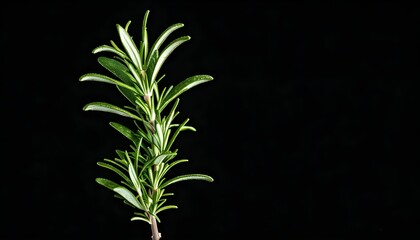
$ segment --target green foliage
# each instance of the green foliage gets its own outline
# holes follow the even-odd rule
[[[178,114],[177,107],[180,101],[179,96],[194,86],[213,80],[210,75],[196,75],[183,80],[174,87],[170,86],[161,90],[158,85],[165,75],[158,78],[161,67],[171,53],[184,42],[190,40],[189,36],[178,37],[161,50],[166,39],[176,30],[184,26],[180,23],[170,26],[161,34],[150,48],[146,26],[149,12],[147,10],[143,18],[142,37],[138,47],[128,32],[130,20],[124,28],[118,24],[116,25],[122,47],[117,46],[115,42],[111,40],[109,45],[102,45],[93,50],[93,54],[107,52],[113,54],[113,58],[102,56],[98,57],[98,63],[111,73],[111,76],[95,73],[88,73],[81,76],[80,81],[93,81],[114,84],[122,95],[127,99],[131,106],[120,107],[106,102],[93,102],[85,105],[83,111],[100,111],[120,115],[133,120],[133,129],[116,122],[110,122],[111,126],[131,142],[128,150],[116,150],[117,157],[113,159],[104,159],[96,164],[113,172],[121,178],[119,183],[103,178],[97,178],[96,182],[116,193],[116,197],[135,209],[133,220],[142,220],[151,223],[151,215],[159,221],[157,214],[164,210],[178,208],[174,205],[166,205],[166,197],[174,194],[165,191],[168,186],[174,183],[187,180],[203,180],[212,182],[213,178],[204,174],[188,174],[166,179],[165,176],[169,170],[177,164],[187,162],[187,159],[177,159],[177,150],[171,149],[180,132],[188,130],[196,131],[193,127],[187,125],[189,118],[178,124],[174,121]],[[164,111],[168,105],[173,105],[169,111]]]

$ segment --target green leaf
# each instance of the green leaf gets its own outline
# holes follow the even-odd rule
[[[125,151],[120,150],[116,150],[116,152],[119,157],[124,164],[124,165],[128,167],[128,163],[125,159]]]
[[[178,207],[174,205],[168,205],[164,206],[158,209],[155,213],[156,214],[162,211],[170,209],[177,209]]]
[[[131,221],[140,220],[148,222],[150,225],[150,221],[147,216],[143,213],[138,212],[134,212],[135,215],[137,215],[133,217],[132,216]]]
[[[144,217],[135,216],[137,217],[133,217],[132,216],[131,221],[134,221],[139,220],[144,221],[150,224],[151,224],[150,220],[148,218]]]
[[[144,208],[137,199],[131,191],[120,185],[110,180],[102,178],[96,178],[96,182],[112,190],[117,193],[131,204],[139,209],[144,210]]]
[[[155,165],[159,164],[167,157],[176,155],[176,153],[167,153],[163,154],[156,156],[154,162],[153,160],[153,164],[157,164]]]
[[[128,160],[129,164],[128,169],[129,175],[131,180],[134,185],[134,186],[139,194],[140,195],[142,195],[141,187],[141,183],[138,178],[136,170],[135,170],[130,157],[129,156],[127,150],[126,152],[126,159]]]
[[[180,163],[187,162],[189,161],[186,159],[179,159],[181,160],[177,160],[169,164],[166,164],[161,172],[159,173],[158,178],[161,179],[162,179],[165,174],[174,166]]]
[[[213,182],[214,180],[213,178],[207,175],[201,174],[186,174],[188,175],[183,175],[175,177],[164,182],[162,184],[160,187],[160,188],[164,188],[171,184],[182,181],[191,180],[202,180],[210,182]]]
[[[154,70],[157,60],[159,56],[159,53],[157,49],[156,51],[152,52],[150,57],[149,55],[149,59],[150,59],[148,62],[146,73],[149,79],[152,79],[153,70]]]
[[[148,10],[147,10],[143,18],[142,33],[143,51],[144,61],[147,61],[146,56],[147,58],[148,52],[148,47],[149,49],[148,42],[147,26],[147,22],[148,16],[150,11]]]
[[[137,137],[135,133],[132,130],[125,126],[121,124],[114,122],[110,122],[109,124],[115,129],[127,138],[133,142],[136,143],[137,139]]]
[[[131,86],[133,86],[133,85],[136,81],[132,75],[131,74],[129,69],[124,64],[117,60],[110,58],[102,56],[97,59],[101,66],[102,66],[112,73],[121,80],[125,83]]]
[[[122,58],[127,58],[126,54],[118,49],[115,48],[111,46],[106,45],[102,45],[100,46],[95,48],[92,52],[94,54],[101,52],[111,52],[121,57]]]
[[[176,155],[176,153],[165,153],[163,154],[162,154],[155,156],[146,162],[143,166],[143,167],[140,172],[139,175],[142,175],[144,171],[149,169],[151,165],[158,164],[161,162],[167,157]]]
[[[170,103],[170,102],[181,94],[193,87],[205,82],[207,82],[213,80],[213,77],[208,75],[197,75],[189,77],[178,84],[166,95],[164,99],[162,99],[162,105],[160,105],[158,110],[161,111],[166,107],[166,105]]]
[[[181,123],[173,134],[171,138],[167,144],[166,147],[168,149],[170,149],[172,145],[175,141],[178,135],[183,129],[183,128],[189,120],[189,118],[188,118],[184,120],[185,121]]]
[[[126,88],[123,88],[119,86],[117,86],[117,88],[122,95],[133,105],[135,106],[136,104],[137,94],[134,93],[136,92],[131,91]]]
[[[137,69],[142,70],[142,65],[141,58],[139,54],[139,50],[138,49],[133,41],[133,40],[126,30],[118,24],[117,23],[117,27],[121,42],[122,42],[124,48],[133,64],[135,65]]]
[[[125,181],[130,182],[130,180],[122,171],[111,165],[103,162],[97,162],[97,165],[108,169],[111,170],[123,178]]]
[[[96,182],[105,187],[111,190],[112,190],[120,186],[120,185],[110,180],[103,178],[95,178]]]
[[[154,43],[150,51],[151,54],[149,56],[147,61],[147,65],[150,66],[151,56],[152,58],[155,52],[157,53],[159,48],[171,33],[180,28],[184,26],[185,25],[181,23],[177,23],[170,26],[164,31],[161,34]]]
[[[119,187],[112,189],[125,199],[130,203],[139,209],[143,210],[145,209],[140,203],[132,192],[125,188],[121,186]]]
[[[131,74],[129,69],[123,64],[119,61],[111,58],[105,57],[98,57],[98,62],[105,68],[112,73],[126,84],[132,86],[134,86],[137,81],[136,80]],[[122,88],[121,86],[117,85],[118,90],[134,105],[135,105],[136,94],[135,93],[139,91],[133,91],[126,88]]]
[[[109,77],[101,74],[93,73],[83,74],[79,79],[79,81],[91,81],[102,82],[116,85],[126,89],[132,92],[136,92],[137,90],[131,86],[126,84],[122,82]]]
[[[189,36],[184,36],[179,38],[178,38],[173,41],[164,49],[159,57],[153,70],[151,81],[152,82],[154,82],[158,73],[161,68],[163,64],[171,53],[180,45],[185,42],[191,39],[190,38]]]
[[[111,113],[120,115],[125,117],[132,118],[138,120],[143,121],[142,119],[137,116],[126,110],[111,104],[102,102],[93,102],[84,106],[83,110],[86,111],[92,110],[93,111],[99,111]]]

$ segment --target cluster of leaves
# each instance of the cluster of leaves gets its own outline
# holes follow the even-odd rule
[[[116,150],[117,157],[113,159],[104,159],[97,164],[112,171],[122,178],[119,183],[103,178],[96,178],[97,183],[115,192],[115,196],[123,200],[123,202],[135,208],[133,220],[143,220],[150,224],[152,215],[159,222],[158,213],[167,209],[177,208],[177,205],[166,205],[166,197],[173,194],[164,191],[168,186],[179,181],[190,180],[203,180],[212,182],[213,178],[204,174],[186,174],[168,179],[164,178],[168,171],[177,164],[187,162],[187,159],[177,159],[177,149],[172,149],[174,143],[180,132],[187,130],[196,131],[193,127],[187,125],[189,118],[179,123],[174,123],[175,118],[178,114],[179,95],[199,84],[213,80],[210,75],[194,75],[182,81],[175,86],[164,87],[162,91],[157,87],[165,75],[158,78],[159,72],[163,64],[170,54],[179,46],[191,38],[187,35],[175,39],[160,51],[163,44],[170,34],[184,25],[180,23],[171,25],[160,35],[150,48],[146,26],[149,13],[147,10],[143,18],[142,37],[138,47],[128,33],[129,21],[124,28],[118,24],[116,25],[122,46],[121,48],[111,40],[111,45],[101,45],[93,50],[94,54],[104,52],[112,53],[113,57],[100,56],[98,60],[99,64],[112,73],[112,77],[97,73],[88,73],[81,76],[79,81],[93,81],[114,84],[131,105],[120,107],[106,102],[93,102],[85,105],[83,111],[101,111],[119,115],[132,119],[135,130],[116,122],[109,122],[113,128],[130,140],[129,150]],[[170,103],[172,107],[168,112],[164,110]]]

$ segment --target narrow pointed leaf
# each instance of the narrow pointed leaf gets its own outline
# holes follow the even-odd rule
[[[124,64],[117,60],[110,58],[102,56],[98,58],[98,62],[105,68],[125,83],[131,86],[137,81],[134,78],[131,74],[129,69]]]
[[[144,208],[139,202],[132,192],[124,187],[110,180],[102,178],[96,178],[96,182],[112,190],[117,193],[131,204],[136,207],[142,210],[144,210]]]
[[[181,94],[193,87],[206,82],[213,80],[213,77],[208,75],[196,75],[187,78],[175,86],[162,101],[162,105],[160,107],[159,111],[162,111],[166,106],[170,102]]]
[[[101,185],[111,190],[112,190],[120,186],[120,185],[110,180],[103,178],[96,178],[95,181]]]
[[[158,164],[163,161],[166,157],[173,155],[176,155],[176,153],[163,153],[165,154],[161,154],[152,158],[147,162],[144,165],[142,169],[139,174],[140,175],[142,175],[143,171],[148,170],[150,166],[155,165],[153,164]]]
[[[106,45],[102,45],[102,46],[97,47],[91,52],[95,54],[101,52],[110,52],[115,54],[121,57],[122,58],[127,58],[126,54],[118,49],[115,48],[111,46]]]
[[[142,33],[143,51],[144,61],[147,61],[148,51],[149,45],[148,41],[147,26],[147,22],[148,16],[150,11],[148,10],[147,10],[143,18]]]
[[[146,209],[142,206],[133,193],[124,187],[120,186],[121,187],[114,188],[113,190],[123,197],[126,200],[133,205],[139,209],[145,210],[143,209]]]
[[[143,121],[142,119],[137,116],[126,110],[111,104],[102,102],[92,102],[94,103],[90,103],[84,106],[83,110],[86,111],[92,110],[93,111],[101,111],[116,114],[126,117],[131,118],[138,120]]]
[[[169,141],[166,146],[169,150],[170,149],[172,145],[175,141],[178,135],[181,131],[184,125],[185,126],[186,124],[189,120],[189,118],[188,118],[184,120],[185,121],[181,123],[176,130]]]
[[[134,169],[133,165],[130,160],[128,169],[129,171],[129,175],[132,182],[139,195],[140,195],[144,194],[142,192],[141,184]]]
[[[149,79],[153,79],[152,78],[153,71],[154,69],[159,56],[159,51],[157,50],[153,52],[152,51],[149,57],[148,65],[147,66],[146,73]]]
[[[132,130],[125,126],[119,123],[113,122],[108,123],[115,129],[127,138],[133,142],[136,143],[137,139],[136,135]]]
[[[142,70],[142,64],[138,49],[133,41],[131,37],[125,29],[118,24],[117,23],[117,27],[120,38],[124,48],[133,63],[136,67],[137,69]]]
[[[122,88],[124,87],[117,86],[118,91],[133,105],[135,106],[136,104],[137,95],[136,92],[128,90],[127,88]]]
[[[140,217],[136,216],[137,217],[133,217],[132,216],[131,221],[133,221],[139,220],[144,221],[148,223],[151,224],[150,220],[144,217]]]
[[[176,153],[165,153],[167,154],[162,154],[156,157],[154,161],[153,160],[153,164],[158,164],[162,162],[165,158],[171,156],[176,155]]]
[[[151,50],[150,51],[151,55],[150,53],[147,64],[150,65],[151,57],[153,56],[154,52],[159,50],[160,47],[170,34],[176,30],[184,26],[185,25],[181,23],[177,23],[170,26],[164,31],[160,35],[152,46]]]
[[[165,167],[160,176],[158,177],[161,178],[171,169],[171,168],[180,163],[187,162],[189,161],[186,159],[179,159],[181,160],[177,160],[167,165],[165,165]]]
[[[180,45],[185,42],[191,39],[190,38],[189,36],[184,36],[179,38],[178,38],[173,41],[164,49],[159,57],[153,70],[151,81],[154,82],[158,73],[161,68],[163,64],[171,53]]]
[[[168,205],[164,206],[158,209],[155,213],[156,214],[162,211],[170,209],[175,209],[179,208],[175,205]]]
[[[175,177],[164,182],[162,184],[160,187],[160,188],[164,188],[171,184],[182,181],[191,180],[202,180],[210,182],[213,182],[214,180],[213,178],[207,175],[201,174],[186,174],[188,175],[183,175]]]
[[[129,91],[136,92],[136,89],[131,86],[126,84],[122,82],[109,77],[101,74],[93,73],[83,74],[79,79],[79,81],[91,81],[102,82],[112,84],[114,84],[123,88],[125,88],[129,90]]]
[[[124,179],[125,181],[130,182],[130,180],[122,171],[111,165],[106,163],[101,162],[97,162],[97,165],[111,170],[113,171]]]

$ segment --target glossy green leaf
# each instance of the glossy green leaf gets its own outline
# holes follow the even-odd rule
[[[126,152],[127,158],[127,159],[129,162],[128,170],[131,181],[133,184],[135,188],[139,195],[140,196],[142,196],[143,192],[142,191],[141,183],[138,178],[136,171],[134,168],[132,163],[127,153]]]
[[[185,121],[181,123],[173,134],[171,138],[168,143],[167,142],[166,148],[171,148],[173,143],[174,143],[178,135],[182,130],[183,126],[187,125],[186,124],[189,120],[188,118],[184,120]]]
[[[98,62],[105,68],[125,83],[131,86],[137,81],[134,78],[131,74],[129,69],[124,64],[117,60],[110,58],[102,56],[98,58]]]
[[[130,59],[137,69],[142,70],[142,63],[138,48],[136,46],[132,38],[126,30],[118,24],[117,23],[117,27],[120,38],[121,41],[125,50],[130,58]]]
[[[106,168],[114,172],[123,178],[125,181],[130,182],[130,180],[122,171],[115,167],[109,164],[102,162],[97,162],[97,165],[102,167],[105,168]]]
[[[146,71],[147,74],[149,79],[152,79],[153,69],[154,71],[155,66],[159,56],[159,51],[157,50],[153,52],[152,52],[150,56],[149,55],[149,59]]]
[[[126,54],[118,49],[115,48],[111,46],[106,45],[102,45],[96,48],[91,52],[95,54],[101,52],[110,52],[115,54],[121,57],[122,58],[127,58]]]
[[[212,77],[208,75],[196,75],[187,78],[175,86],[162,101],[162,105],[159,106],[159,111],[163,111],[163,110],[172,100],[176,98],[183,93],[193,87],[206,82],[213,80],[213,77]]]
[[[158,209],[155,213],[156,214],[162,211],[170,209],[175,209],[179,208],[175,205],[168,205],[164,206]]]
[[[162,188],[164,188],[171,184],[182,181],[191,180],[202,180],[210,182],[213,182],[214,180],[213,178],[207,175],[203,174],[188,174],[184,175],[181,175],[173,178],[162,183],[163,184],[159,187]]]
[[[79,81],[92,81],[108,83],[110,84],[114,84],[118,86],[126,89],[131,92],[136,92],[136,89],[131,86],[126,84],[122,82],[109,77],[101,74],[93,73],[83,74],[79,79]]]
[[[143,50],[143,54],[144,58],[143,61],[146,62],[147,60],[149,44],[148,41],[147,24],[148,16],[150,11],[148,10],[147,9],[143,18],[142,31],[142,36]]]
[[[171,164],[166,164],[163,169],[160,173],[158,177],[159,177],[159,179],[163,178],[163,177],[171,168],[180,163],[187,162],[189,161],[186,159],[179,159],[181,160],[177,160],[170,163]]]
[[[157,75],[163,64],[171,53],[180,45],[185,42],[191,39],[190,38],[189,36],[184,36],[179,38],[178,38],[171,42],[162,52],[157,60],[156,64],[153,70],[151,81],[154,82],[157,76]]]
[[[180,28],[184,26],[185,25],[181,23],[177,23],[170,26],[164,31],[163,31],[152,46],[150,52],[151,53],[149,56],[148,60],[147,65],[150,66],[151,57],[153,57],[154,53],[158,51],[160,47],[171,33]]]
[[[167,157],[172,156],[177,154],[175,153],[164,153],[166,154],[162,154],[158,156],[157,156],[153,162],[153,164],[159,164]]]
[[[110,180],[103,178],[95,178],[96,182],[105,187],[117,193],[131,204],[139,209],[144,210],[144,207],[140,205],[139,201],[137,199],[133,194],[131,191],[120,185]]]
[[[137,105],[135,104],[137,97],[137,93],[129,90],[127,88],[123,88],[119,86],[117,86],[118,91],[133,105]]]
[[[176,154],[176,152],[172,152],[174,153],[166,153],[155,156],[154,156],[150,159],[144,164],[142,169],[139,174],[140,175],[142,175],[144,171],[148,170],[149,168],[155,164],[159,164],[161,162],[167,157],[171,156],[175,156]]]
[[[132,192],[124,187],[121,186],[113,189],[113,190],[119,194],[126,200],[134,206],[138,208],[138,209],[145,210],[145,207],[140,204],[140,203]]]
[[[83,110],[86,111],[99,111],[111,113],[120,115],[125,117],[132,118],[138,120],[143,121],[142,119],[137,116],[126,110],[111,104],[102,102],[93,102],[84,106]]]
[[[96,182],[105,187],[111,190],[112,190],[120,186],[120,185],[110,180],[103,178],[95,178]]]
[[[135,133],[132,130],[125,126],[119,123],[113,122],[108,123],[115,129],[119,132],[124,136],[133,142],[136,143],[137,139],[137,137]]]
[[[148,217],[145,213],[138,212],[134,212],[134,216],[135,215],[132,219],[131,217],[131,221],[140,220],[148,222],[150,225],[150,221]]]
[[[145,217],[141,217],[137,216],[136,217],[132,217],[131,220],[132,221],[140,220],[143,221],[148,222],[146,223],[151,224],[150,220]]]

